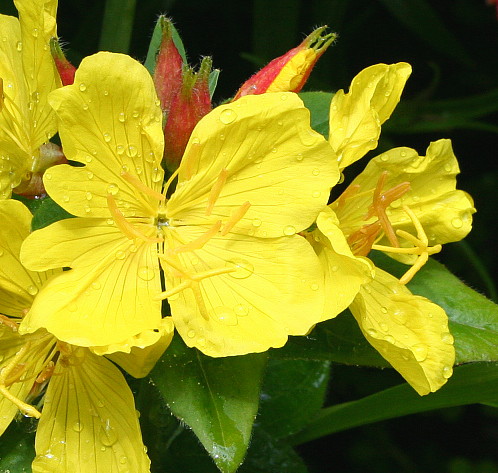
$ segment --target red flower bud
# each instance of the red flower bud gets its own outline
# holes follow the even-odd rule
[[[69,85],[73,84],[76,68],[66,59],[64,54],[61,48],[57,38],[51,38],[50,45],[51,53],[63,85]]]
[[[211,101],[208,82],[212,64],[211,58],[205,57],[202,61],[198,72],[196,73],[189,67],[185,67],[183,71],[181,87],[179,91],[172,99],[171,104],[164,128],[165,145],[164,152],[164,161],[167,167],[170,171],[174,171],[179,165],[192,131],[201,118],[211,110]]]
[[[327,27],[323,26],[315,30],[298,46],[292,49],[285,54],[273,60],[266,66],[254,75],[241,86],[233,100],[235,100],[245,95],[255,95],[270,92],[299,92],[302,88],[307,80],[316,62],[337,37],[336,33],[331,33],[321,36]]]
[[[166,117],[169,112],[172,101],[182,86],[182,74],[183,60],[173,40],[173,28],[171,20],[162,16],[160,19],[162,31],[162,38],[161,43],[157,57],[156,65],[153,76],[157,94],[161,103],[161,107]]]

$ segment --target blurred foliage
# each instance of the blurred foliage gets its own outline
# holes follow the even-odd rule
[[[495,9],[483,0],[263,0],[141,0],[121,2],[114,0],[59,0],[59,34],[67,44],[67,56],[76,66],[82,57],[96,52],[100,45],[115,51],[127,52],[143,62],[158,14],[165,13],[173,18],[184,42],[190,63],[196,64],[203,55],[211,55],[221,72],[214,100],[219,103],[232,95],[243,81],[265,63],[298,44],[315,26],[326,24],[340,35],[339,40],[320,60],[305,89],[309,91],[331,91],[348,87],[353,76],[363,68],[376,63],[406,61],[413,65],[413,72],[398,108],[384,128],[379,149],[406,145],[423,152],[431,140],[451,137],[462,172],[458,186],[474,196],[476,208],[475,228],[465,242],[446,246],[441,258],[448,267],[471,286],[495,298],[498,260],[494,228],[498,175],[496,144],[498,128],[498,22]],[[305,371],[320,384],[314,400],[296,382],[287,399],[289,422],[270,424],[258,420],[246,464],[240,471],[265,472],[367,472],[372,473],[441,471],[451,473],[498,473],[496,409],[478,405],[452,408],[382,422],[328,436],[297,447],[298,454],[280,438],[302,425],[302,415],[311,415],[325,395],[327,405],[350,402],[389,389],[399,383],[399,376],[391,370],[333,365],[328,395],[325,390],[323,371],[329,361],[305,361],[285,376],[300,378],[307,362],[313,365]],[[153,386],[137,395],[151,458],[165,461],[171,471],[217,471],[190,431],[172,417],[167,407],[143,403],[140,396],[157,396]],[[272,408],[273,390],[279,393],[276,381],[282,374],[285,359],[270,360],[263,387],[262,410]],[[19,449],[30,448],[21,424],[12,428],[11,442],[18,442]],[[1,1],[0,13],[15,14],[11,1]],[[282,453],[282,460],[271,464],[265,451]],[[23,466],[13,458],[13,466],[24,472]],[[192,456],[177,458],[187,448]],[[296,400],[303,405],[310,402],[301,413]],[[101,35],[103,17],[107,26]]]

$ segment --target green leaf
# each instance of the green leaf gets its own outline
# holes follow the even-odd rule
[[[482,295],[467,286],[437,261],[430,259],[428,263],[418,272],[408,286],[413,293],[424,296],[444,308],[450,320],[450,330],[455,338],[455,345],[457,356],[456,362],[461,363],[473,361],[498,361],[498,306]],[[372,258],[376,264],[399,278],[406,270],[407,266],[395,261],[383,254],[375,254]]]
[[[311,111],[311,126],[313,129],[327,138],[329,133],[329,112],[331,100],[334,94],[326,92],[304,92],[299,94],[305,105]]]
[[[265,431],[275,439],[284,438],[299,431],[308,423],[310,418],[322,407],[325,398],[330,372],[330,362],[326,361],[292,360],[269,360],[262,388],[260,406],[257,422]]]
[[[106,0],[102,29],[100,39],[99,50],[124,53],[128,52],[133,31],[133,25],[135,16],[136,4],[136,0]]]
[[[35,212],[33,218],[31,227],[32,231],[34,231],[45,227],[57,221],[65,219],[75,217],[69,213],[61,207],[54,201],[49,197],[45,197]]]
[[[320,413],[314,417],[306,428],[290,440],[293,445],[298,445],[327,435],[363,425],[406,415],[448,407],[458,406],[476,403],[496,403],[498,399],[498,363],[473,363],[456,368],[452,377],[440,390],[427,396],[421,397],[407,384],[400,385],[366,397],[359,400],[340,404],[322,409]]]
[[[17,200],[21,202],[34,214],[42,204],[44,199],[37,199],[27,198],[23,196],[15,194],[13,194],[12,197],[13,200]]]
[[[218,69],[213,69],[209,75],[208,82],[210,96],[211,100],[213,96],[216,89],[220,72],[220,70]]]
[[[34,443],[34,434],[26,432],[27,422],[15,423],[14,421],[4,433],[1,438],[0,447],[0,473],[31,473],[31,464],[35,456]]]
[[[152,372],[151,377],[171,411],[182,421],[190,426],[222,472],[233,473],[242,462],[249,444],[252,427],[258,408],[259,393],[267,354],[254,354],[234,357],[216,358],[207,357],[195,349],[186,347],[181,338],[177,336]]]
[[[272,472],[285,473],[307,473],[308,471],[304,462],[293,449],[293,448],[283,441],[276,439],[262,429],[255,427],[253,436],[246,460],[237,473],[268,473]]]

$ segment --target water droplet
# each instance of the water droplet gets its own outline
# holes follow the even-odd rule
[[[139,112],[136,110],[135,109],[132,113],[132,117],[134,118],[138,118],[139,116]]]
[[[138,247],[135,244],[131,244],[133,245],[130,245],[129,249],[130,253],[135,253],[138,251]]]
[[[295,235],[296,231],[295,227],[291,225],[288,225],[284,227],[283,232],[284,235],[289,236]]]
[[[303,156],[302,153],[298,153],[296,156],[296,160],[298,161],[302,161],[303,160]]]
[[[463,221],[459,218],[453,218],[451,222],[452,226],[457,229],[461,228],[463,225]]]
[[[32,100],[34,103],[38,103],[39,101],[39,93],[36,91],[34,91],[31,95]]]
[[[121,251],[117,251],[115,255],[116,259],[121,260],[125,259],[126,255],[125,252],[120,250]]]
[[[367,334],[373,337],[377,337],[378,333],[375,329],[370,328],[368,329],[367,330]]]
[[[445,379],[449,379],[452,375],[453,374],[453,370],[452,367],[448,366],[445,366],[444,365],[442,374]]]
[[[381,312],[384,314],[387,314],[388,310],[386,307],[382,306],[381,308]]]
[[[112,183],[108,185],[107,189],[107,193],[111,195],[115,195],[119,192],[119,188],[117,184]]]
[[[234,307],[234,311],[237,316],[244,316],[248,315],[249,311],[248,307],[242,304],[239,304]]]
[[[229,326],[234,326],[238,324],[237,316],[235,314],[232,309],[231,309],[227,307],[218,307],[214,309],[214,313],[216,314],[218,320],[222,323]]]
[[[389,155],[385,154],[382,154],[380,157],[381,160],[385,162],[387,162],[389,159]]]
[[[74,422],[72,428],[75,432],[81,432],[83,429],[83,423],[81,422]]]
[[[100,440],[102,444],[106,447],[109,447],[115,444],[118,439],[118,434],[115,428],[110,426],[109,421],[107,421],[105,425],[106,426],[101,427],[100,434]]]
[[[321,196],[321,192],[319,191],[315,191],[312,193],[312,197],[315,198],[319,198]]]
[[[84,85],[83,81],[81,84],[80,82],[79,89],[79,90],[83,92],[86,91],[87,88],[85,83]]]
[[[395,310],[391,316],[393,320],[402,325],[405,325],[407,321],[407,315],[405,311],[403,310]]]
[[[102,287],[101,286],[100,282],[96,281],[91,284],[92,289],[97,290],[98,290]]]
[[[406,157],[407,154],[406,151],[401,151],[400,154],[401,157]]]
[[[107,143],[111,141],[111,135],[107,132],[103,134],[104,141]]]
[[[86,192],[85,196],[88,201],[92,200],[93,196],[91,192]]]
[[[118,116],[118,118],[119,122],[124,123],[126,119],[125,116],[124,112],[120,112]]]
[[[310,286],[310,287],[313,291],[317,291],[319,288],[320,287],[319,284],[316,283],[312,283]]]
[[[445,332],[441,334],[441,339],[443,343],[449,344],[453,344],[454,340],[454,338],[449,332]]]
[[[187,336],[190,338],[194,338],[196,334],[197,333],[193,330],[190,330],[187,332]]]
[[[423,362],[427,357],[428,353],[428,349],[427,345],[423,344],[417,344],[412,346],[412,348],[415,358],[418,362]]]
[[[35,27],[32,31],[33,38],[34,37],[38,37],[39,33],[39,30],[36,28]]]
[[[237,114],[231,109],[228,108],[223,110],[220,114],[219,120],[224,124],[229,124],[235,121],[237,117]]]
[[[127,155],[130,157],[134,157],[136,156],[138,151],[136,146],[130,144],[127,148]]]
[[[314,168],[316,169],[313,169],[312,173],[314,176],[318,176],[320,174],[320,170],[318,168]]]
[[[21,41],[18,41],[16,44],[16,50],[20,52],[21,50],[22,52],[23,45]]]
[[[253,274],[254,268],[252,264],[244,260],[232,260],[227,262],[227,266],[235,269],[235,271],[228,273],[229,276],[238,279],[243,279],[247,278]]]
[[[161,168],[155,167],[152,171],[152,177],[151,175],[152,182],[158,182],[162,180],[163,178],[163,173]]]
[[[384,332],[387,332],[389,328],[388,324],[384,322],[383,322],[379,324],[380,329]]]
[[[36,286],[32,285],[31,285],[27,287],[27,292],[31,295],[33,296],[37,294],[38,292],[38,288]]]
[[[93,172],[89,171],[87,173],[87,178],[90,180],[92,180],[94,176]]]
[[[88,155],[85,158],[85,162],[87,163],[91,163],[93,159],[92,156]]]
[[[282,94],[280,97],[282,101],[286,101],[288,97],[286,94]]]
[[[126,456],[122,456],[119,461],[122,465],[126,464],[128,460]]]
[[[149,281],[153,279],[155,274],[153,269],[149,267],[145,266],[138,269],[138,277],[143,280],[145,281]]]
[[[51,180],[52,177],[51,173],[47,172],[45,172],[44,175],[44,179]]]
[[[255,227],[260,227],[262,223],[262,221],[258,218],[254,218],[252,221],[252,225]]]
[[[70,200],[70,199],[69,195],[64,195],[63,197],[63,201],[65,202],[69,202]]]
[[[107,220],[106,218],[106,223],[109,225],[114,225],[114,220],[110,218],[108,218]]]
[[[453,166],[450,164],[448,163],[444,165],[444,170],[447,172],[451,172],[453,170]]]

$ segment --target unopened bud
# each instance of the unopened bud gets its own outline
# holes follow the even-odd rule
[[[324,26],[318,28],[305,38],[303,42],[298,46],[292,49],[285,54],[273,60],[266,66],[254,75],[241,86],[233,100],[235,100],[246,95],[254,95],[271,92],[299,92],[302,88],[307,80],[315,64],[321,56],[337,37],[336,33],[331,33],[322,35],[328,27]]]
[[[183,60],[173,40],[173,26],[171,20],[165,17],[161,17],[159,21],[162,29],[162,39],[158,54],[153,77],[156,90],[163,112],[166,117],[169,112],[173,98],[175,97],[182,86],[182,76]]]
[[[170,171],[174,171],[179,165],[188,141],[195,126],[203,116],[207,114],[211,109],[211,100],[209,92],[209,75],[211,71],[212,61],[210,57],[205,57],[202,61],[198,72],[196,73],[189,67],[185,67],[183,71],[182,84],[178,93],[173,97],[164,128],[165,145],[164,154],[164,161],[167,167]]]
[[[61,48],[57,38],[51,38],[50,43],[50,47],[52,56],[56,67],[63,85],[72,85],[74,82],[74,78],[76,69],[66,58]]]

